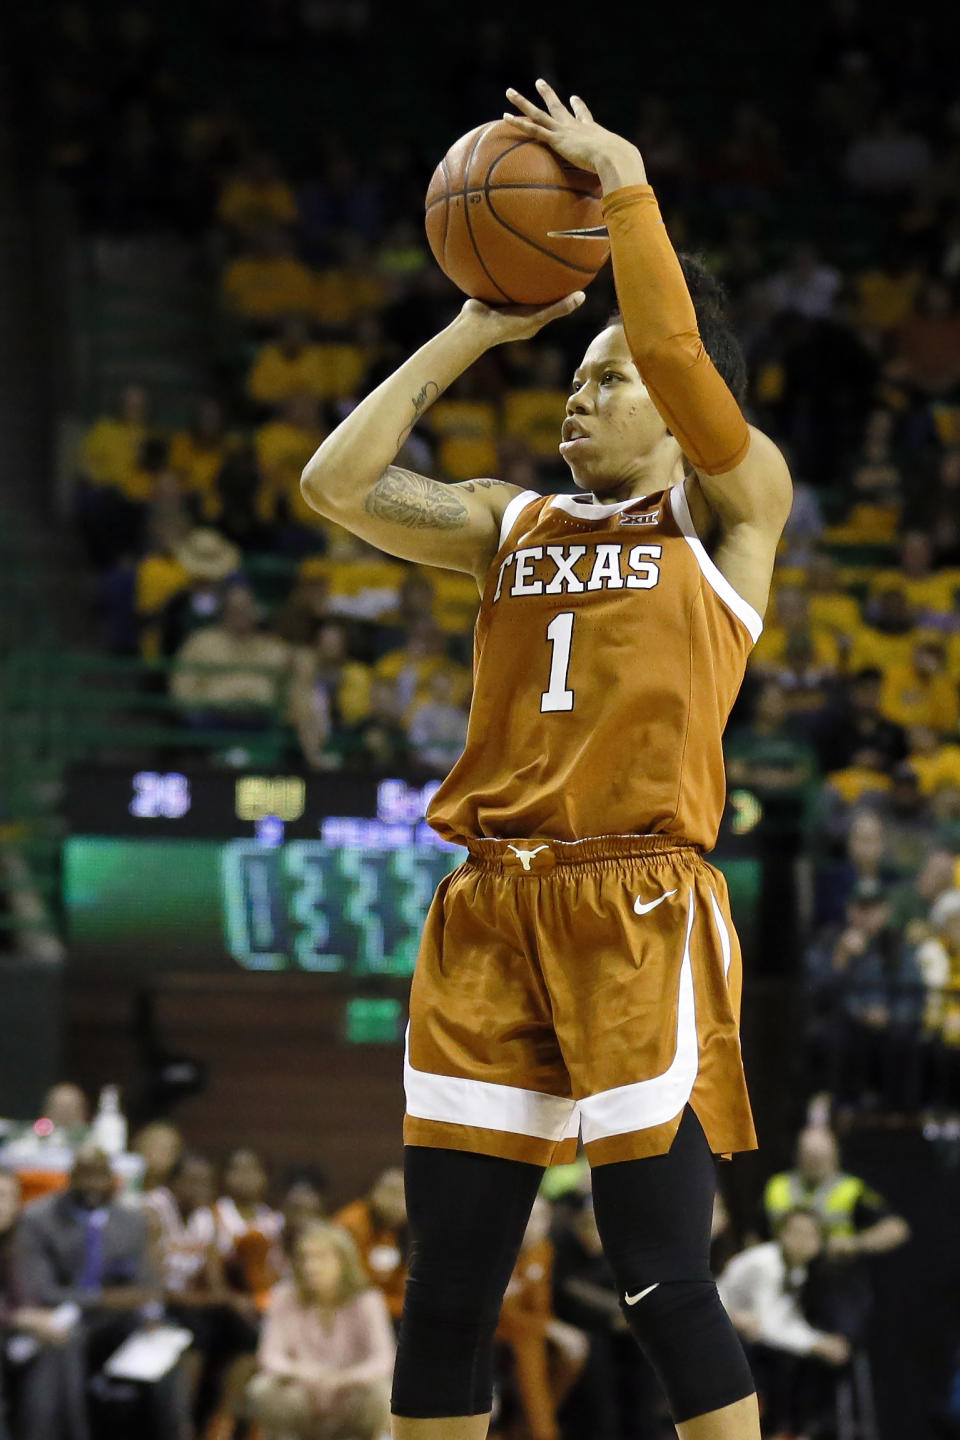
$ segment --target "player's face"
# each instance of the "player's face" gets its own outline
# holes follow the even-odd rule
[[[632,360],[622,326],[612,324],[593,340],[576,372],[563,423],[560,454],[567,463],[577,486],[600,495],[621,492],[624,487],[648,473],[652,454],[670,437]]]

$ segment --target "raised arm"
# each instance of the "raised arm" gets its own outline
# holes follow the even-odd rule
[[[529,338],[552,320],[572,312],[583,300],[580,291],[547,308],[507,307],[497,311],[470,299],[456,318],[364,399],[320,446],[303,471],[300,488],[310,506],[381,549],[401,558],[483,576],[498,547],[503,511],[520,488],[493,479],[446,484],[392,464],[414,425],[447,387],[489,348],[504,341]]]
[[[511,119],[526,132],[548,144],[573,163],[595,171],[600,178],[621,318],[634,362],[659,413],[697,473],[686,489],[693,519],[704,538],[713,531],[715,562],[741,595],[762,614],[766,606],[776,547],[791,506],[791,485],[786,463],[772,439],[748,426],[739,405],[703,347],[694,307],[680,265],[665,228],[639,152],[630,142],[596,124],[583,101],[573,96],[568,110],[542,80],[537,85],[545,111],[510,89],[507,96],[524,113]]]

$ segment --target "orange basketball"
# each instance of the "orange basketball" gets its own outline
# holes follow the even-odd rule
[[[603,225],[598,177],[569,165],[544,144],[526,137],[507,120],[483,124],[456,141],[433,174],[426,197],[426,233],[432,251],[443,272],[468,296],[493,304],[547,304],[587,285],[604,264],[610,251],[607,237],[561,236],[553,232],[586,229]]]

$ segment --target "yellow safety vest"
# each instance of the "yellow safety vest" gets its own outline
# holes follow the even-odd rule
[[[854,1217],[857,1204],[864,1198],[877,1199],[861,1179],[843,1173],[812,1191],[806,1188],[796,1171],[775,1174],[767,1183],[764,1193],[764,1207],[771,1226],[775,1229],[785,1214],[798,1207],[813,1210],[819,1217],[829,1236],[852,1235],[856,1232]]]

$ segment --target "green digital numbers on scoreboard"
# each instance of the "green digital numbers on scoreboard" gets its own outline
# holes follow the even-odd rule
[[[292,842],[271,850],[252,841],[231,841],[222,848],[222,894],[226,943],[231,957],[248,970],[298,969],[315,972],[345,972],[357,975],[408,975],[413,969],[425,914],[437,884],[459,861],[459,852],[412,844],[396,848],[354,849],[328,846],[319,841]]]

